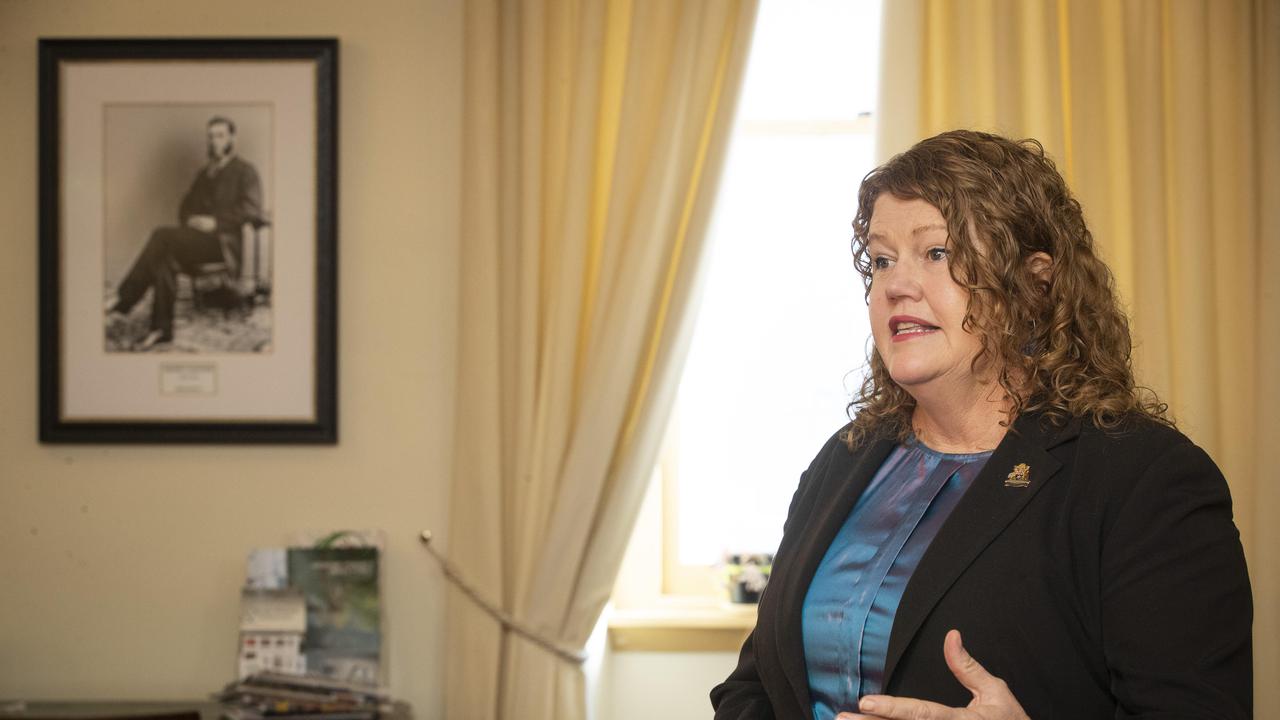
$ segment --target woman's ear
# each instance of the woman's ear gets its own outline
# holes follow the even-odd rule
[[[1037,251],[1027,257],[1025,263],[1028,270],[1034,277],[1037,285],[1043,290],[1047,290],[1049,286],[1052,273],[1053,261],[1052,257],[1043,251]]]

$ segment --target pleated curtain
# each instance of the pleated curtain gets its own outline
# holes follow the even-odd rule
[[[689,333],[689,305],[756,13],[754,0],[470,0],[466,9],[459,381],[449,533],[440,548],[482,596],[548,640],[570,648],[582,648],[609,597],[670,409]],[[586,716],[583,676],[579,665],[505,629],[454,588],[447,598],[446,717],[536,720],[574,720]]]
[[[1137,345],[1134,358],[1139,380],[1168,401],[1181,429],[1210,452],[1228,477],[1249,566],[1255,599],[1255,714],[1261,718],[1280,718],[1280,488],[1273,471],[1280,442],[1280,170],[1280,1],[1264,0],[893,0],[886,2],[878,151],[882,159],[922,138],[959,126],[1040,139],[1072,185],[1128,309]]]

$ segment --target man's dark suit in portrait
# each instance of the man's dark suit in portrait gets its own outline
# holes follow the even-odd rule
[[[179,225],[155,228],[141,252],[117,288],[116,297],[108,301],[107,315],[127,314],[144,296],[148,288],[153,289],[153,302],[148,333],[136,347],[144,350],[173,340],[174,312],[178,273],[194,274],[204,264],[222,263],[230,277],[238,277],[241,264],[241,234],[244,224],[260,220],[262,213],[262,191],[258,173],[252,165],[235,154],[235,124],[229,119],[219,116],[210,119],[207,125],[208,164],[197,173],[179,208]]]

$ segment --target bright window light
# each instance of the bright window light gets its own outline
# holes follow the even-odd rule
[[[852,0],[765,0],[761,5],[736,126],[710,230],[709,263],[689,357],[681,383],[667,451],[677,497],[674,529],[679,565],[713,565],[729,552],[772,552],[780,541],[782,523],[798,478],[822,443],[847,420],[845,407],[864,374],[869,335],[862,286],[851,260],[850,243],[858,184],[873,165],[873,130],[879,51],[880,2]]]

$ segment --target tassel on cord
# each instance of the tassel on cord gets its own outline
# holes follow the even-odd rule
[[[472,586],[463,579],[454,565],[431,545],[432,533],[428,530],[423,530],[419,536],[426,550],[439,564],[446,579],[455,585],[468,598],[503,627],[568,662],[580,665],[586,661],[587,655],[584,651],[565,645],[538,632],[487,600]]]

